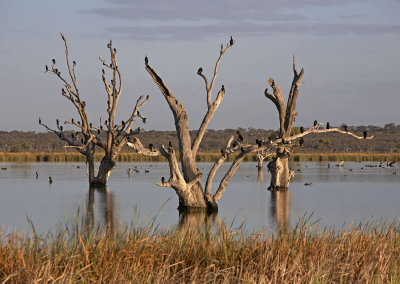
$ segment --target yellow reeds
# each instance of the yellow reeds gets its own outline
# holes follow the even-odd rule
[[[321,231],[300,221],[294,230],[286,234],[244,233],[240,231],[222,230],[215,234],[206,231],[198,232],[161,231],[154,228],[152,223],[143,228],[134,228],[112,233],[105,229],[88,230],[84,225],[65,229],[53,236],[26,236],[16,233],[5,236],[0,235],[0,283],[54,282],[59,283],[155,283],[281,283],[400,283],[400,225],[382,222],[355,226],[338,231],[326,230]]]

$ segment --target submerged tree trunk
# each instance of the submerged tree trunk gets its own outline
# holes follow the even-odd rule
[[[114,159],[110,159],[107,155],[103,157],[100,164],[98,173],[93,184],[96,184],[103,185],[107,184],[108,178],[116,163]]]
[[[284,148],[278,148],[276,153],[276,157],[274,157],[272,161],[268,164],[268,169],[271,174],[271,180],[270,185],[268,189],[272,191],[281,190],[287,190],[291,179],[294,175],[293,171],[289,169],[289,165],[288,160],[289,156],[289,152]]]

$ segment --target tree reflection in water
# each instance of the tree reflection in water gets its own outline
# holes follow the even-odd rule
[[[263,184],[264,182],[264,174],[263,169],[262,167],[258,167],[258,173],[257,182]]]
[[[218,216],[217,213],[209,213],[203,210],[198,211],[185,211],[179,213],[179,221],[176,228],[176,231],[183,234],[192,233],[196,234],[201,233],[216,233],[227,228],[224,223]]]
[[[86,226],[89,227],[94,225],[96,220],[95,215],[95,211],[100,212],[102,218],[98,218],[99,223],[99,227],[103,228],[107,228],[111,234],[115,229],[115,201],[113,193],[105,186],[94,186],[90,185],[87,196],[86,209]],[[97,200],[98,204],[95,204]]]
[[[287,190],[280,191],[271,191],[271,201],[270,206],[271,212],[271,216],[274,220],[272,221],[276,224],[278,233],[288,233],[290,229],[290,192]]]

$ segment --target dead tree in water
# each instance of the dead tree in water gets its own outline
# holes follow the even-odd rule
[[[272,94],[268,92],[268,87],[265,91],[265,96],[273,102],[278,110],[280,126],[278,139],[274,140],[273,144],[276,145],[276,153],[274,158],[268,165],[268,169],[271,173],[270,190],[284,190],[288,188],[291,179],[294,175],[294,172],[289,169],[288,159],[292,151],[293,140],[298,139],[302,142],[304,142],[303,137],[312,133],[317,133],[338,132],[352,136],[357,139],[372,139],[373,135],[368,137],[366,132],[363,133],[363,136],[359,136],[349,131],[346,125],[345,130],[337,128],[328,127],[325,129],[320,129],[322,123],[315,121],[313,126],[304,131],[302,127],[299,134],[292,134],[292,130],[297,113],[296,110],[296,103],[298,95],[298,89],[301,84],[301,81],[304,75],[304,69],[301,70],[299,74],[296,69],[295,62],[295,58],[293,55],[293,68],[294,76],[286,105],[280,88],[275,82],[273,78],[269,78],[268,83],[273,90]]]
[[[252,146],[245,146],[237,134],[236,139],[233,135],[221,150],[221,155],[212,167],[207,179],[204,190],[201,183],[202,174],[198,169],[196,163],[196,155],[209,123],[217,110],[225,94],[225,89],[223,85],[217,94],[215,99],[212,101],[212,94],[214,85],[217,75],[218,68],[221,60],[226,51],[233,46],[234,42],[231,37],[230,43],[225,46],[221,45],[219,56],[216,62],[211,83],[203,73],[203,69],[199,68],[197,74],[205,81],[206,95],[207,111],[193,141],[190,136],[186,109],[168,88],[161,78],[149,64],[148,58],[145,59],[145,67],[148,72],[161,91],[173,114],[179,145],[178,149],[182,171],[178,168],[178,160],[176,154],[176,150],[170,142],[168,147],[163,145],[158,149],[152,146],[148,148],[144,147],[138,138],[134,138],[132,143],[128,143],[137,153],[149,156],[155,156],[162,155],[167,158],[170,168],[170,176],[167,180],[163,177],[157,185],[163,187],[168,187],[173,188],[179,197],[179,210],[184,211],[192,209],[207,209],[214,212],[218,210],[217,203],[225,191],[228,183],[236,171],[245,154],[253,151],[258,147]],[[213,179],[220,166],[228,157],[232,152],[239,152],[228,171],[222,179],[215,193],[211,195],[211,188]]]
[[[64,122],[64,124],[73,126],[79,129],[74,133],[68,135],[57,117],[56,122],[56,129],[50,128],[39,119],[39,124],[43,126],[48,130],[56,134],[59,138],[68,144],[64,147],[74,149],[86,156],[86,160],[90,185],[105,185],[111,172],[115,165],[117,156],[130,137],[139,133],[140,129],[134,130],[132,128],[135,118],[139,118],[144,122],[146,118],[139,114],[139,110],[149,99],[149,95],[145,98],[142,96],[137,100],[132,112],[125,121],[119,123],[114,120],[118,103],[122,90],[122,77],[118,65],[116,55],[116,50],[112,45],[112,40],[108,43],[107,47],[110,53],[110,64],[101,58],[99,58],[104,68],[102,71],[102,78],[107,94],[108,99],[107,104],[107,119],[103,122],[100,117],[99,126],[89,122],[86,111],[86,103],[82,98],[78,88],[75,69],[77,64],[73,60],[72,69],[69,59],[67,42],[63,34],[61,35],[65,45],[65,50],[67,69],[71,83],[69,83],[67,78],[62,76],[60,71],[56,67],[56,60],[52,59],[52,65],[50,68],[46,65],[46,72],[57,76],[62,82],[64,86],[62,89],[61,95],[68,99],[73,105],[78,113],[79,119],[75,120],[73,118]],[[97,174],[95,174],[94,161],[94,157],[96,146],[104,150],[104,155],[101,161]],[[106,70],[110,71],[112,78],[109,83],[106,78]]]

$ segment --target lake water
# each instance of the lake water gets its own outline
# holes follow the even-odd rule
[[[154,183],[160,181],[162,176],[169,177],[169,169],[167,163],[119,163],[112,173],[106,190],[89,189],[84,163],[0,163],[0,174],[0,226],[3,232],[8,233],[14,230],[27,232],[31,231],[28,219],[32,220],[36,230],[42,234],[55,230],[65,222],[76,219],[79,207],[81,212],[90,211],[96,223],[101,225],[112,221],[113,227],[128,226],[140,220],[157,216],[155,223],[162,228],[176,229],[185,224],[191,224],[189,216],[180,216],[177,209],[178,199],[173,189],[157,187]],[[290,166],[296,173],[287,192],[271,192],[266,189],[270,180],[270,176],[265,166],[262,176],[258,176],[258,172],[255,163],[242,163],[219,203],[219,213],[211,219],[217,224],[225,224],[226,227],[236,229],[244,223],[248,232],[275,231],[279,228],[287,229],[294,226],[299,218],[312,213],[311,221],[319,221],[321,227],[326,226],[338,228],[355,223],[365,223],[375,220],[399,221],[400,217],[400,167],[370,167],[379,163],[359,163],[345,162],[343,167],[328,166],[328,163],[294,163]],[[215,178],[214,191],[230,164],[224,164]],[[199,163],[198,167],[204,174],[204,181],[211,166],[209,163]],[[130,168],[136,168],[140,173],[132,171],[130,178],[126,172]],[[53,183],[49,185],[49,176],[53,178]],[[303,185],[312,182],[311,186]],[[36,171],[39,176],[36,180]]]

